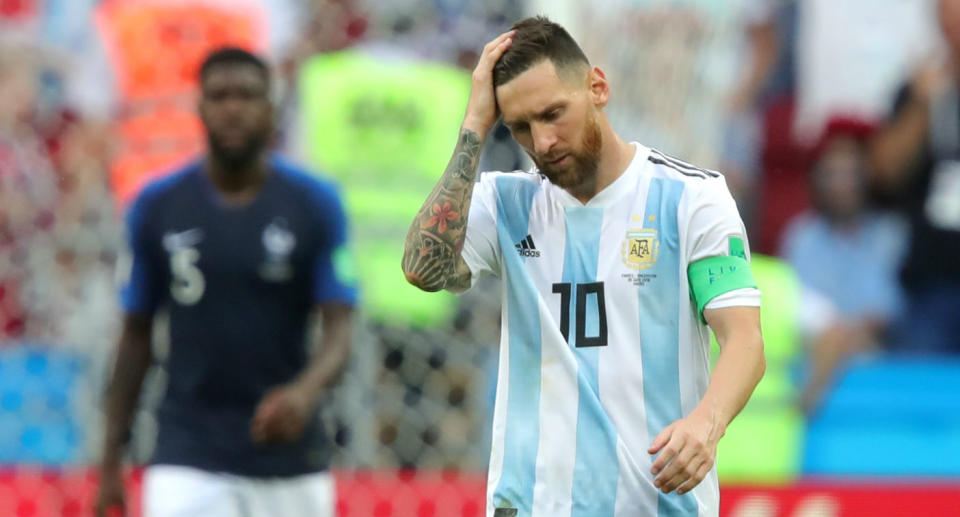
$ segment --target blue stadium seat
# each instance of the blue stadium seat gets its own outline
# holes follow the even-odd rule
[[[0,464],[20,464],[61,465],[80,461],[83,450],[81,446],[82,415],[77,414],[75,399],[85,360],[79,354],[49,346],[17,346],[5,345],[0,351]]]
[[[808,424],[804,456],[804,474],[814,475],[907,477],[960,476],[960,358],[944,358],[898,357],[873,358],[852,364],[828,395],[822,407]]]

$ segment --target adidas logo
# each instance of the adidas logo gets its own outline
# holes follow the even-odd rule
[[[531,236],[527,234],[527,237],[515,245],[515,249],[516,248],[519,255],[523,257],[540,257],[540,251],[536,250],[534,243]]]

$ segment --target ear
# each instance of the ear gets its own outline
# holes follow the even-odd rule
[[[610,93],[610,87],[604,72],[598,67],[592,67],[587,74],[587,86],[594,105],[599,108],[605,107],[609,101]]]

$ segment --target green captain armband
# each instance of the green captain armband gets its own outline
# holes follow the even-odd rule
[[[688,278],[692,297],[697,306],[697,314],[704,323],[703,309],[711,300],[720,295],[737,289],[757,287],[750,268],[750,263],[744,258],[740,256],[715,256],[700,260],[689,265],[688,270]]]

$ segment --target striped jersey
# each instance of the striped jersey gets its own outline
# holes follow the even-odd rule
[[[487,273],[503,279],[502,332],[487,493],[487,517],[717,516],[718,484],[715,469],[694,490],[682,496],[660,494],[654,486],[648,447],[663,428],[691,412],[705,393],[709,372],[709,333],[691,296],[686,267],[701,259],[734,253],[749,258],[744,227],[721,174],[694,167],[635,143],[635,157],[619,178],[584,204],[537,172],[483,173],[473,192],[463,256],[472,271],[472,282]],[[759,290],[737,289],[712,298],[707,308],[759,304]]]

